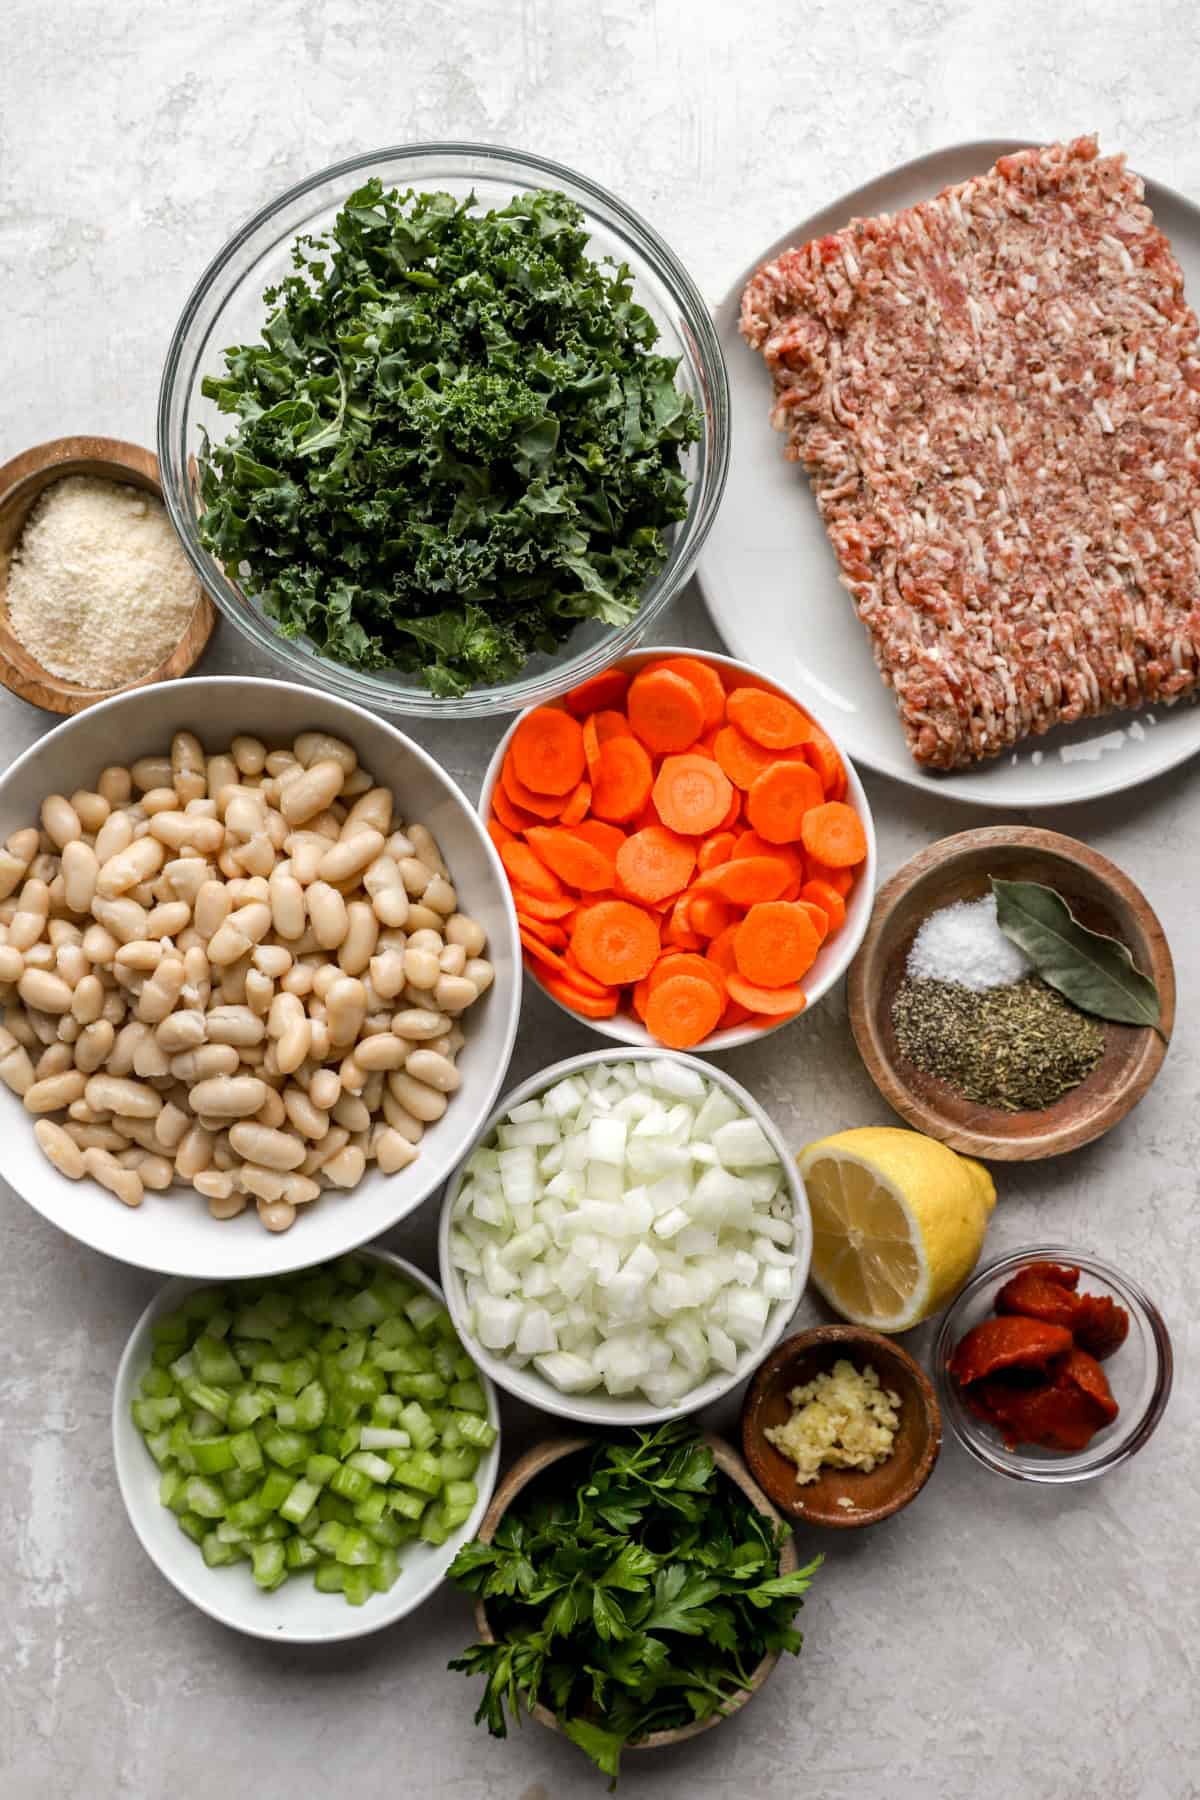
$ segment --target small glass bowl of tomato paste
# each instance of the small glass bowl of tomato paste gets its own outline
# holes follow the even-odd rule
[[[944,1417],[967,1452],[987,1468],[1014,1479],[1046,1484],[1082,1482],[1096,1477],[1126,1461],[1147,1442],[1162,1415],[1172,1386],[1173,1358],[1170,1336],[1159,1310],[1134,1280],[1093,1256],[1064,1245],[1039,1245],[1016,1251],[980,1269],[958,1295],[943,1319],[934,1351],[934,1368]],[[966,1402],[964,1391],[948,1366],[957,1346],[970,1330],[995,1315],[995,1302],[1001,1288],[1023,1269],[1038,1262],[1079,1268],[1078,1292],[1107,1297],[1129,1315],[1129,1330],[1124,1342],[1101,1364],[1119,1411],[1114,1419],[1100,1428],[1082,1451],[1060,1451],[1023,1444],[1015,1450],[1006,1443],[999,1429],[976,1415]]]

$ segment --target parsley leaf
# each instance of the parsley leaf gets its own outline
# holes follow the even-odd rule
[[[236,423],[225,440],[203,439],[199,461],[203,541],[288,637],[306,637],[322,656],[361,669],[414,671],[437,695],[510,679],[537,652],[553,652],[582,621],[624,624],[666,559],[668,530],[688,511],[683,455],[700,435],[700,414],[677,383],[677,360],[656,353],[657,326],[635,299],[628,267],[590,258],[583,211],[559,191],[524,194],[491,212],[447,194],[388,191],[373,177],[347,199],[325,238],[301,237],[292,247],[293,271],[263,296],[269,312],[259,342],[226,349],[223,372],[204,377],[203,394]]]

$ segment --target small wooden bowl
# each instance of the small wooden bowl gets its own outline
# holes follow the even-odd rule
[[[781,1512],[792,1520],[824,1527],[850,1529],[875,1524],[904,1508],[923,1488],[939,1455],[942,1438],[941,1413],[932,1383],[920,1365],[895,1342],[869,1329],[851,1325],[828,1325],[799,1333],[783,1341],[760,1367],[747,1392],[741,1419],[743,1452],[755,1479]],[[814,1482],[798,1485],[796,1467],[766,1438],[766,1428],[782,1425],[791,1412],[789,1392],[831,1369],[839,1359],[847,1359],[858,1369],[873,1367],[883,1387],[900,1395],[900,1420],[890,1456],[871,1471],[823,1467]]]
[[[490,1542],[504,1514],[517,1496],[554,1463],[588,1449],[597,1439],[584,1435],[547,1439],[522,1456],[501,1480],[477,1534],[485,1542]],[[748,1687],[734,1695],[725,1711],[686,1726],[654,1732],[625,1746],[628,1751],[651,1750],[682,1742],[713,1728],[742,1708],[763,1685],[779,1660],[778,1651],[766,1655],[754,1670]],[[741,1458],[725,1441],[707,1432],[704,1437],[719,1470],[740,1488],[756,1508],[781,1526],[785,1523],[753,1479]],[[788,1535],[780,1550],[779,1573],[792,1573],[799,1564],[794,1540]],[[482,1597],[475,1605],[476,1627],[481,1640],[490,1644],[494,1639]],[[539,1703],[530,1708],[531,1716],[549,1729],[559,1731],[557,1718],[547,1707]]]
[[[214,607],[198,581],[196,585],[196,602],[179,643],[157,668],[124,687],[105,689],[87,688],[63,679],[42,667],[13,631],[7,607],[7,584],[10,559],[30,511],[45,488],[67,475],[88,475],[137,486],[162,499],[157,459],[151,452],[123,441],[98,437],[66,437],[33,447],[0,468],[0,682],[23,700],[54,713],[73,714],[123,691],[183,676],[196,664],[216,623]]]
[[[1175,1014],[1175,981],[1172,959],[1162,927],[1144,895],[1115,864],[1077,840],[1040,828],[994,827],[961,833],[942,840],[912,858],[879,891],[864,941],[847,977],[850,1023],[863,1061],[884,1098],[910,1125],[959,1151],[987,1160],[1033,1160],[1061,1154],[1096,1139],[1126,1115],[1148,1090],[1163,1061]],[[916,931],[929,914],[956,901],[976,899],[986,894],[992,877],[1036,881],[1055,888],[1085,926],[1117,937],[1129,948],[1136,966],[1154,981],[1160,998],[1162,1038],[1149,1028],[1103,1022],[1105,1043],[1101,1060],[1085,1080],[1049,1108],[1013,1113],[968,1101],[942,1079],[921,1073],[899,1053],[890,1013]]]

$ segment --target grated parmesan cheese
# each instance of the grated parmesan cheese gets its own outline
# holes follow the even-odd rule
[[[118,688],[151,672],[170,654],[182,635],[197,599],[196,580],[160,499],[136,486],[87,476],[66,476],[51,484],[33,507],[11,561],[6,598],[12,628],[26,648],[48,672],[91,689]]]
[[[782,1425],[765,1429],[765,1437],[797,1467],[797,1486],[814,1482],[822,1466],[860,1469],[868,1473],[891,1454],[899,1421],[900,1396],[882,1388],[877,1372],[869,1364],[860,1371],[846,1358],[836,1360],[832,1372],[821,1372],[809,1383],[792,1390],[787,1399],[794,1410]]]

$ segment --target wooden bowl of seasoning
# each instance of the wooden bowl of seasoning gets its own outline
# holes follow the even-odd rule
[[[938,842],[911,859],[878,893],[868,930],[847,978],[850,1024],[867,1069],[886,1100],[910,1125],[961,1152],[987,1160],[1034,1160],[1064,1153],[1096,1139],[1125,1116],[1149,1088],[1163,1062],[1175,1018],[1175,981],[1171,954],[1161,925],[1145,896],[1115,864],[1077,840],[1044,829],[995,827],[961,833]],[[1119,1022],[1084,1011],[1050,990],[1028,963],[1021,981],[1002,980],[981,994],[968,991],[963,982],[991,979],[998,948],[979,931],[978,904],[956,933],[944,920],[936,958],[924,955],[921,968],[935,967],[941,978],[913,980],[909,957],[923,924],[948,907],[987,900],[993,877],[1002,882],[1035,883],[1054,891],[1086,930],[1116,939],[1157,992],[1158,1027]]]
[[[21,699],[54,713],[73,714],[125,690],[186,675],[202,654],[216,621],[213,606],[194,574],[164,511],[156,456],[137,446],[107,437],[65,437],[32,448],[0,468],[0,681]],[[72,484],[55,492],[56,484],[73,478]]]
[[[520,1494],[556,1464],[590,1449],[597,1441],[592,1435],[559,1436],[540,1443],[523,1455],[501,1479],[477,1533],[481,1541],[490,1544],[501,1520]],[[763,1657],[752,1671],[747,1687],[734,1695],[723,1710],[685,1726],[657,1731],[626,1743],[628,1752],[651,1750],[679,1743],[708,1731],[741,1709],[765,1683],[780,1659],[777,1650]],[[782,1527],[784,1521],[736,1451],[720,1437],[707,1432],[702,1435],[720,1472],[743,1492],[754,1508]],[[794,1538],[786,1535],[779,1551],[779,1574],[790,1574],[800,1565]],[[481,1642],[495,1642],[484,1599],[480,1598],[475,1603],[475,1625]],[[531,1716],[553,1732],[562,1729],[553,1711],[540,1702],[531,1707]]]
[[[797,1522],[837,1529],[853,1529],[875,1524],[906,1507],[923,1489],[939,1456],[942,1438],[941,1414],[933,1384],[913,1357],[892,1340],[866,1328],[850,1325],[829,1325],[801,1332],[783,1341],[763,1363],[749,1386],[741,1415],[742,1452],[756,1481],[781,1512]],[[798,1466],[769,1437],[804,1410],[792,1397],[826,1378],[836,1379],[838,1366],[848,1363],[858,1378],[871,1369],[877,1379],[881,1401],[894,1394],[898,1403],[887,1410],[896,1420],[887,1452],[870,1468],[821,1464],[812,1480],[798,1481]],[[824,1405],[819,1388],[812,1399]]]

